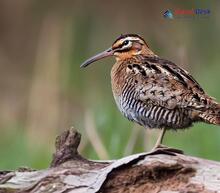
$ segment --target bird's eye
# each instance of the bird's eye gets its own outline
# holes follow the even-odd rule
[[[123,44],[126,45],[128,45],[129,41],[127,40],[125,40]]]

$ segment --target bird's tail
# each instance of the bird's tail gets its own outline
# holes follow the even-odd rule
[[[220,125],[220,104],[216,104],[212,109],[208,109],[207,111],[200,114],[199,115],[200,118],[204,121],[211,124]]]

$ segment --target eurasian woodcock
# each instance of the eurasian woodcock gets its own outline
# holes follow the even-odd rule
[[[160,58],[151,50],[143,38],[135,34],[129,34],[123,35],[116,39],[110,48],[92,57],[84,62],[80,67],[85,67],[94,62],[103,58],[111,56],[115,56],[116,62],[113,66],[111,72],[112,91],[117,105],[122,114],[128,119],[137,123],[146,128],[156,128],[163,129],[156,143],[155,148],[159,147],[162,142],[166,129],[182,129],[192,126],[192,123],[199,121],[217,125],[220,125],[220,104],[216,102],[213,98],[206,94],[199,84],[187,71],[168,60]]]

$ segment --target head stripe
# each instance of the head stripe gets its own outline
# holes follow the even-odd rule
[[[144,39],[138,35],[136,34],[124,34],[126,35],[122,35],[117,38],[114,42],[113,44],[114,44],[118,41],[120,40],[130,38],[127,40],[137,40],[141,39],[144,43],[146,43]]]

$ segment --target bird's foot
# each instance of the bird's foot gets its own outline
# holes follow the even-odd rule
[[[158,144],[160,145],[156,145],[152,150],[153,151],[161,151],[167,153],[165,152],[170,153],[184,154],[184,152],[182,150],[173,148],[172,147],[168,147],[162,144]]]

